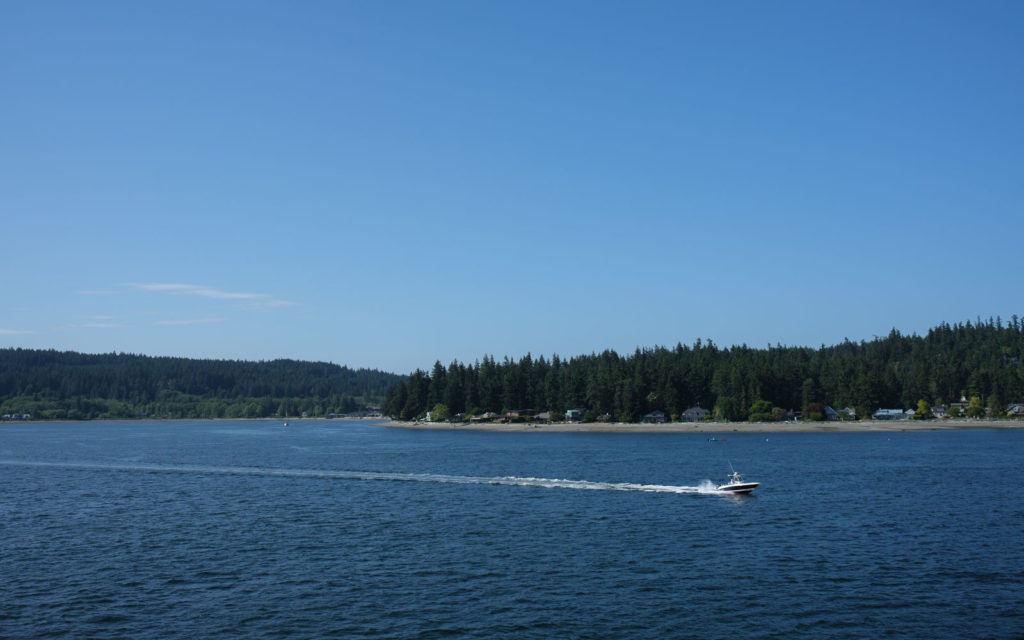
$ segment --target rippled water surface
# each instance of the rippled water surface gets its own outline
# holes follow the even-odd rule
[[[195,638],[199,637],[490,638],[1024,638],[1024,473],[1024,430],[989,430],[879,433],[725,434],[722,442],[696,434],[463,433],[385,429],[368,423],[320,422],[249,422],[13,424],[0,425],[0,637]],[[762,485],[750,498],[722,496],[710,489],[731,465]]]

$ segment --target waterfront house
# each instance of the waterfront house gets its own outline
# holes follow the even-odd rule
[[[663,411],[655,411],[642,416],[642,423],[650,423],[661,424],[666,422],[666,417]]]
[[[565,418],[566,422],[578,422],[582,420],[586,410],[577,408],[578,409],[570,409],[565,412]]]
[[[965,401],[955,403],[951,403],[949,407],[950,410],[957,409],[957,415],[963,417],[967,415],[967,411],[969,403]]]
[[[831,406],[825,406],[825,419],[831,421],[837,421],[856,420],[856,412],[854,408],[850,407],[842,408],[838,410],[833,409]]]
[[[681,421],[686,422],[699,422],[705,420],[710,414],[711,412],[697,405],[685,410],[680,417]]]
[[[914,413],[914,411],[905,411],[901,409],[885,409],[879,408],[872,414],[872,418],[878,420],[904,420]]]
[[[486,412],[482,414],[473,415],[470,419],[471,422],[479,423],[488,422],[492,422],[496,419],[500,417],[497,413],[493,412]]]
[[[1009,405],[1006,410],[1007,416],[1011,418],[1024,418],[1024,403],[1015,403]]]
[[[532,410],[525,410],[522,409],[518,410],[511,410],[505,413],[504,417],[506,421],[523,421],[533,417],[536,412]]]

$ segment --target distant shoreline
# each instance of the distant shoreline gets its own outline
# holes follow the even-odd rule
[[[84,424],[99,422],[148,422],[152,423],[171,422],[304,422],[312,421],[339,422],[347,421],[357,422],[377,422],[388,420],[379,416],[373,417],[339,417],[329,418],[321,416],[307,417],[291,417],[223,418],[183,418],[161,417],[107,418],[73,419],[38,419],[34,418],[27,420],[0,420],[0,425],[15,425],[61,423],[80,423]]]
[[[613,423],[495,423],[479,424],[384,421],[377,423],[381,427],[453,431],[530,432],[644,433],[701,433],[714,434],[747,433],[829,432],[912,431],[987,429],[1024,429],[1024,421],[1014,420],[995,420],[915,421],[900,421],[816,422],[748,423],[665,423],[661,424]]]
[[[629,433],[695,433],[718,434],[743,433],[833,432],[882,432],[987,429],[1024,429],[1024,420],[946,420],[915,421],[909,420],[891,421],[813,422],[737,423],[703,422],[650,424],[644,423],[493,423],[476,424],[400,421],[377,417],[306,417],[264,418],[100,418],[88,420],[49,419],[13,420],[0,421],[0,427],[52,423],[139,422],[159,423],[164,422],[226,423],[239,422],[369,422],[379,427],[424,430],[493,432]]]

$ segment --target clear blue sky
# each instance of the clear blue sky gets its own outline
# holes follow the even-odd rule
[[[992,316],[1022,315],[1024,191],[1024,2],[612,2],[584,1],[64,2],[7,0],[0,7],[0,346],[242,359],[298,358],[405,372],[441,361],[598,352],[712,339],[720,345],[829,344]]]

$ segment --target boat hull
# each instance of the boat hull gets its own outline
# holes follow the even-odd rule
[[[740,483],[721,485],[717,487],[717,490],[723,492],[733,494],[749,494],[760,484],[756,482],[751,483]]]

